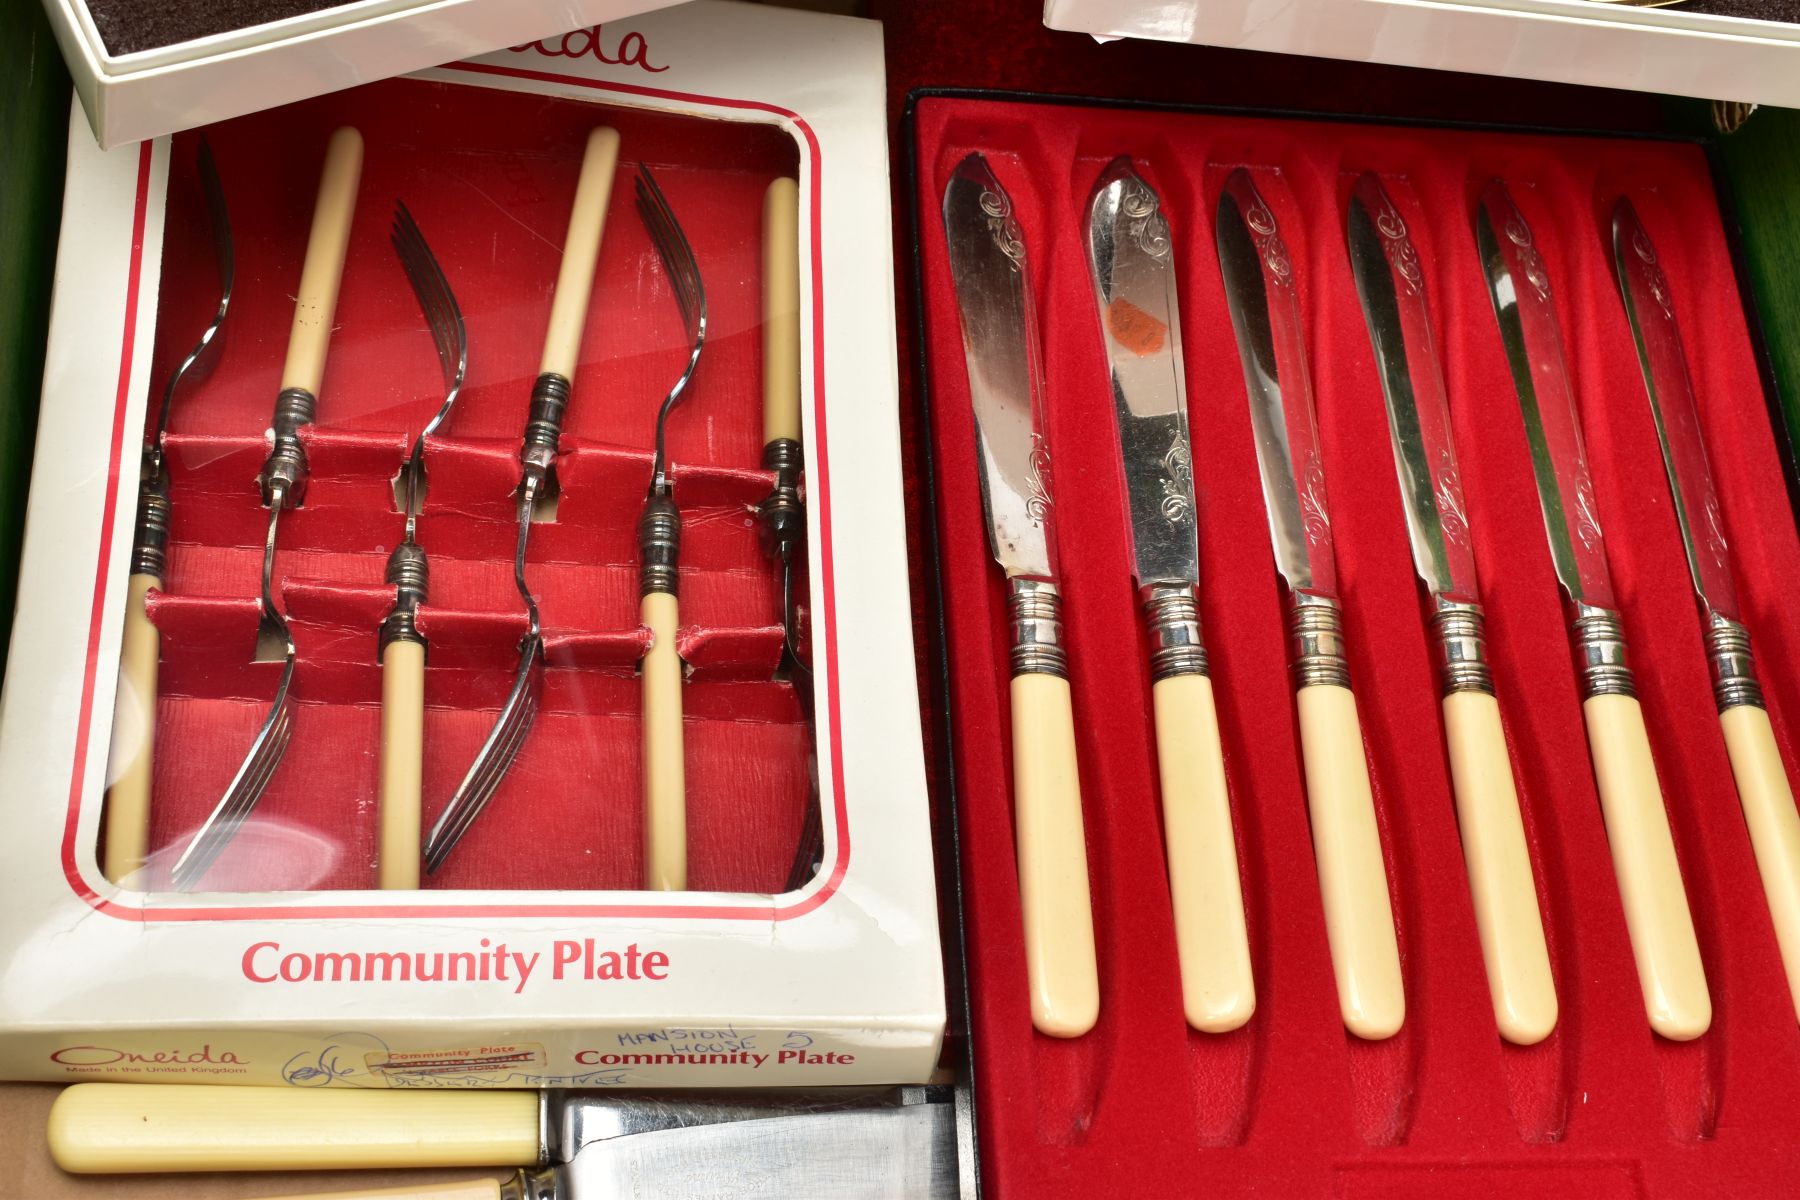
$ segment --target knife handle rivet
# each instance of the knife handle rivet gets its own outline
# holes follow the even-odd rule
[[[1180,675],[1209,675],[1209,664],[1201,633],[1197,597],[1192,584],[1158,584],[1141,589],[1141,603],[1146,617],[1150,644],[1150,660],[1153,682]]]
[[[1605,608],[1583,604],[1575,606],[1575,614],[1571,623],[1576,672],[1583,700],[1602,695],[1636,696],[1635,683],[1629,665],[1623,628],[1618,614]]]
[[[1055,584],[1041,579],[1015,577],[1010,580],[1011,591],[1008,602],[1008,614],[1012,630],[1011,675],[1047,674],[1066,679],[1068,675],[1068,662],[1061,617],[1061,597]]]
[[[1484,615],[1479,605],[1471,602],[1439,599],[1431,620],[1438,644],[1440,684],[1443,695],[1466,691],[1474,691],[1494,695],[1494,686],[1485,655]]]
[[[1288,630],[1294,685],[1298,689],[1316,686],[1350,687],[1350,680],[1344,642],[1341,611],[1335,601],[1326,596],[1297,592],[1292,595],[1288,618]]]
[[[1765,703],[1755,667],[1748,630],[1742,624],[1714,612],[1710,617],[1705,637],[1716,703],[1721,712],[1731,708],[1746,705],[1763,708]]]

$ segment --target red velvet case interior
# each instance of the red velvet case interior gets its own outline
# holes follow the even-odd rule
[[[640,885],[642,855],[638,659],[648,637],[638,624],[636,523],[648,484],[654,413],[685,364],[689,347],[666,276],[632,201],[637,162],[650,163],[696,253],[710,308],[707,340],[697,372],[668,424],[676,498],[682,510],[681,649],[693,670],[685,690],[690,887],[766,893],[783,890],[809,794],[810,734],[791,683],[775,678],[782,650],[779,577],[761,549],[754,508],[773,484],[761,463],[762,191],[797,162],[793,142],[769,126],[674,116],[469,86],[402,80],[372,85],[210,127],[236,240],[236,287],[216,370],[176,394],[167,436],[173,510],[169,576],[149,607],[163,639],[153,804],[151,887],[224,791],[272,700],[281,664],[252,665],[265,511],[257,490],[326,137],[341,123],[360,127],[367,152],[316,423],[306,434],[312,473],[304,506],[280,520],[279,591],[299,652],[292,745],[251,820],[204,880],[209,891],[373,887],[380,680],[376,628],[393,600],[383,567],[402,530],[391,481],[445,392],[433,342],[388,235],[396,199],[410,207],[450,281],[468,324],[468,380],[449,420],[425,451],[430,490],[417,535],[430,560],[423,817],[428,826],[466,771],[509,689],[526,618],[512,579],[519,449],[584,140],[596,123],[619,129],[622,149],[558,465],[563,490],[553,520],[533,526],[526,575],[541,604],[549,664],[540,714],[510,774],[429,888],[629,889]],[[168,376],[210,317],[219,289],[189,133],[173,143],[149,418]]]
[[[1629,327],[1611,276],[1606,219],[1615,196],[1629,193],[1654,237],[1675,293],[1746,612],[1781,749],[1792,761],[1800,545],[1705,156],[1690,144],[1155,112],[940,97],[916,106],[924,351],[934,452],[983,1183],[998,1196],[1136,1195],[1612,1197],[1787,1194],[1800,1179],[1800,1039],[1713,705],[1699,622]],[[1173,222],[1201,529],[1201,605],[1224,742],[1259,1003],[1247,1027],[1223,1037],[1190,1031],[1183,1021],[1158,807],[1146,650],[1134,596],[1108,378],[1082,239],[1086,200],[1104,163],[1132,154]],[[1028,244],[1045,354],[1050,443],[1102,994],[1098,1028],[1069,1042],[1035,1034],[1028,1013],[1012,833],[1004,582],[988,554],[958,319],[939,212],[949,172],[978,149],[1010,192]],[[1298,265],[1348,639],[1402,952],[1409,1015],[1399,1036],[1377,1044],[1350,1037],[1340,1024],[1310,844],[1284,628],[1243,383],[1214,250],[1214,211],[1225,174],[1252,165]],[[1381,171],[1420,248],[1446,378],[1488,620],[1488,640],[1561,1001],[1557,1031],[1533,1048],[1503,1044],[1494,1026],[1454,814],[1434,678],[1380,391],[1341,232],[1349,185],[1362,170]],[[1565,628],[1513,386],[1473,243],[1475,192],[1492,176],[1506,178],[1552,271],[1626,630],[1716,1009],[1710,1033],[1686,1045],[1656,1039],[1646,1022],[1598,805]]]

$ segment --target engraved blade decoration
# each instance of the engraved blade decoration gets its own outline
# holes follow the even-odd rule
[[[1460,602],[1478,602],[1475,566],[1443,380],[1433,340],[1422,265],[1404,221],[1375,174],[1360,177],[1351,198],[1347,224],[1351,263],[1384,394],[1416,570],[1434,596]]]
[[[1239,168],[1228,178],[1220,198],[1216,236],[1221,271],[1246,382],[1259,466],[1277,568],[1292,591],[1337,598],[1335,562],[1294,264],[1274,217],[1247,169]]]
[[[1711,611],[1735,621],[1741,620],[1717,495],[1701,436],[1693,389],[1667,278],[1658,261],[1656,250],[1629,200],[1621,197],[1613,213],[1613,238],[1616,269],[1656,426],[1692,579],[1700,598]]]
[[[1563,340],[1555,308],[1550,277],[1529,226],[1500,179],[1484,188],[1476,214],[1477,243],[1524,421],[1543,518],[1557,576],[1572,602],[1610,609],[1617,609],[1584,445],[1576,399],[1567,374]]]
[[[1091,199],[1086,244],[1110,376],[1129,517],[1132,528],[1136,577],[1140,586],[1198,582],[1197,526],[1175,275],[1169,228],[1156,193],[1135,172],[1128,158],[1118,158],[1102,172]]]
[[[1009,575],[1055,579],[1055,566],[1049,457],[1043,432],[1041,361],[1024,242],[1009,199],[982,155],[972,154],[957,166],[944,192],[943,217],[958,305],[981,463],[981,484],[993,555]]]

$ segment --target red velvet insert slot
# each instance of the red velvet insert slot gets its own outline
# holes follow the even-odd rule
[[[1612,1195],[1784,1195],[1800,1175],[1792,1115],[1800,1098],[1800,1040],[1714,710],[1697,614],[1630,333],[1612,279],[1605,215],[1616,195],[1631,195],[1660,248],[1683,326],[1749,626],[1756,640],[1776,733],[1791,764],[1800,690],[1789,667],[1800,644],[1800,547],[1705,158],[1693,145],[944,99],[917,106],[925,349],[937,483],[984,1183],[997,1195],[1274,1195]],[[1245,1029],[1221,1037],[1189,1031],[1182,1016],[1159,813],[1145,643],[1134,598],[1108,379],[1082,241],[1089,190],[1106,161],[1132,154],[1173,222],[1201,532],[1203,625],[1213,665],[1258,991],[1258,1010]],[[1098,1028],[1068,1043],[1036,1035],[1029,1022],[1012,831],[1003,582],[987,553],[963,353],[941,222],[942,189],[957,161],[979,149],[1011,194],[1028,243],[1047,371],[1049,426],[1103,1001]],[[1214,251],[1214,215],[1224,175],[1240,164],[1257,168],[1298,270],[1349,646],[1400,937],[1409,1014],[1398,1038],[1370,1044],[1347,1036],[1339,1019],[1308,827],[1283,621],[1242,376]],[[1535,1048],[1504,1045],[1495,1030],[1458,835],[1434,678],[1379,386],[1341,232],[1348,187],[1362,170],[1380,170],[1409,223],[1426,273],[1488,618],[1488,640],[1561,1000],[1558,1031]],[[1598,805],[1565,628],[1514,390],[1473,242],[1474,191],[1494,175],[1507,179],[1553,275],[1626,630],[1716,1008],[1711,1032],[1683,1046],[1655,1039],[1646,1022]]]
[[[429,641],[423,813],[428,825],[466,772],[511,684],[526,616],[512,577],[520,442],[585,135],[597,123],[619,129],[622,149],[558,465],[561,494],[553,516],[532,526],[526,575],[542,610],[547,665],[540,716],[498,794],[427,888],[631,889],[641,882],[640,702],[635,667],[649,637],[638,621],[636,524],[648,484],[654,415],[689,351],[665,273],[633,205],[637,163],[650,164],[694,248],[708,296],[709,333],[698,371],[667,426],[676,500],[683,512],[680,646],[691,671],[684,697],[691,888],[769,893],[784,887],[810,794],[811,733],[792,683],[778,676],[782,647],[780,578],[762,549],[755,507],[773,485],[761,462],[761,218],[763,189],[797,162],[794,143],[773,126],[685,117],[474,87],[399,79],[228,122],[207,129],[231,211],[237,283],[216,370],[176,395],[166,440],[173,512],[168,577],[149,605],[163,642],[152,815],[153,883],[225,791],[274,695],[280,664],[252,664],[265,511],[256,492],[326,136],[341,123],[360,127],[367,153],[316,423],[305,435],[312,470],[304,507],[282,514],[276,590],[298,645],[293,743],[251,821],[205,879],[208,890],[373,887],[380,678],[376,629],[392,602],[384,562],[403,532],[392,485],[412,441],[444,396],[434,344],[388,235],[396,199],[410,207],[450,282],[468,323],[468,377],[453,414],[426,446],[429,493],[417,534],[430,560],[431,592],[419,622]],[[193,168],[194,134],[173,144],[151,388],[154,400],[218,300],[212,245]]]

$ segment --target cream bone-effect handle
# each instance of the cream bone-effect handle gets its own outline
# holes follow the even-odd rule
[[[1616,613],[1588,606],[1576,606],[1572,625],[1578,675],[1583,697],[1583,713],[1610,850],[1648,1021],[1655,1033],[1674,1040],[1688,1040],[1704,1034],[1711,1022],[1711,1001],[1646,727],[1628,664],[1622,628]]]
[[[380,1089],[293,1089],[90,1083],[67,1087],[52,1106],[47,1132],[52,1157],[61,1169],[78,1174],[371,1169],[437,1166],[500,1167],[538,1164],[544,1151],[538,1093],[515,1091],[391,1091]]]
[[[1233,826],[1214,696],[1201,634],[1196,596],[1192,585],[1146,587],[1141,598],[1150,635],[1153,702],[1166,855],[1186,1018],[1191,1027],[1207,1032],[1224,1032],[1243,1026],[1255,1010],[1255,994]]]
[[[1057,1037],[1077,1037],[1091,1030],[1099,1016],[1099,988],[1072,704],[1060,613],[1061,596],[1049,580],[1009,577],[1009,616],[1012,629],[1010,702],[1013,745],[1014,825],[1032,1023],[1041,1033]]]
[[[1442,709],[1460,837],[1494,1014],[1501,1037],[1516,1044],[1533,1044],[1548,1036],[1557,1021],[1558,1005],[1519,802],[1485,646],[1484,615],[1478,603],[1436,597],[1432,620],[1442,692]]]
[[[792,178],[776,178],[766,189],[763,214],[763,467],[776,475],[774,488],[758,507],[766,550],[788,565],[805,534],[805,516],[798,489],[803,464],[800,402],[801,381],[799,310],[798,183]]]
[[[603,125],[592,130],[586,142],[554,293],[538,378],[534,384],[521,453],[523,494],[533,505],[552,496],[557,488],[555,466],[559,452],[562,424],[570,398],[612,189],[619,147],[619,134]]]
[[[395,587],[395,602],[380,626],[379,647],[382,675],[378,808],[379,826],[377,882],[383,890],[413,890],[419,887],[420,871],[424,702],[424,681],[428,649],[416,623],[419,609],[428,599],[429,565],[424,549],[408,535],[391,552],[385,572],[386,582]]]
[[[363,139],[356,129],[344,126],[333,133],[328,143],[296,303],[272,430],[273,446],[260,478],[264,503],[279,508],[302,502],[308,463],[299,431],[314,419],[345,262],[363,159]]]
[[[388,890],[411,890],[420,887],[422,756],[426,646],[422,641],[398,638],[386,641],[381,650],[382,678],[380,745],[378,886]]]
[[[1741,624],[1709,612],[1707,641],[1715,694],[1731,766],[1794,1004],[1800,1011],[1800,818],[1756,674],[1748,632]]]
[[[765,192],[763,216],[763,425],[765,446],[784,440],[801,440],[800,396],[799,264],[798,247],[799,200],[797,180],[785,177],[774,180]]]
[[[1372,1041],[1393,1036],[1405,1022],[1405,996],[1388,884],[1356,701],[1350,685],[1340,610],[1329,597],[1296,592],[1290,596],[1289,631],[1309,817],[1341,1019],[1349,1033]]]
[[[161,636],[145,611],[148,592],[163,585],[160,563],[153,569],[137,569],[129,576],[112,745],[126,751],[129,757],[118,768],[105,796],[106,839],[103,872],[113,883],[123,883],[144,865],[149,843],[150,803]],[[145,568],[141,543],[135,566]],[[166,518],[167,496],[159,496],[162,512]],[[161,560],[160,540],[154,553]]]
[[[105,850],[102,868],[107,880],[121,884],[143,867],[149,848],[150,810],[160,655],[160,633],[147,615],[147,593],[162,586],[166,573],[170,504],[160,447],[146,449],[140,486],[131,571],[128,582],[112,740],[113,754],[126,753],[124,763],[114,763],[105,799]]]
[[[644,591],[640,601],[640,620],[650,631],[652,641],[641,663],[641,693],[643,716],[643,782],[645,798],[645,887],[650,890],[684,890],[686,886],[686,828],[683,717],[683,667],[676,643],[680,609],[672,581],[668,590]]]

